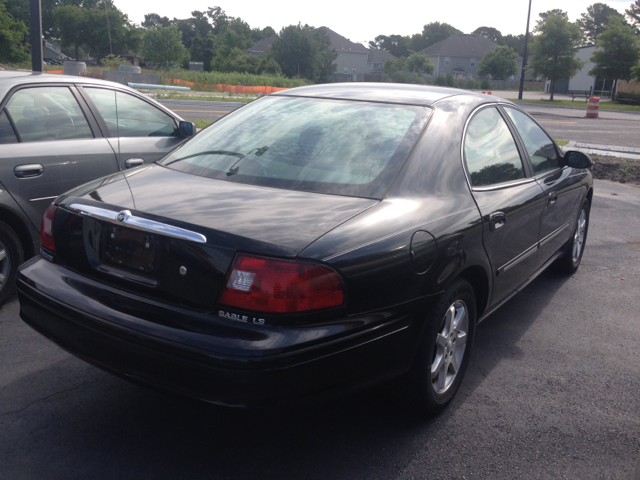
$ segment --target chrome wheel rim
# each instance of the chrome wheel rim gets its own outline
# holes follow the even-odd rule
[[[445,394],[453,383],[460,369],[465,352],[468,334],[469,322],[468,308],[462,300],[456,300],[448,309],[442,321],[442,329],[436,336],[435,349],[431,366],[431,384],[436,394]]]
[[[578,221],[574,235],[572,253],[572,258],[575,263],[579,259],[583,249],[586,231],[587,221],[587,216],[586,211],[582,208]]]
[[[8,281],[11,268],[11,260],[8,249],[4,242],[0,241],[0,290],[2,290],[6,285]]]

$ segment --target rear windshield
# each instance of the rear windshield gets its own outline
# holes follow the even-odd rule
[[[382,197],[409,154],[431,112],[429,108],[404,105],[274,96],[256,101],[220,120],[159,162],[169,168],[195,175],[233,182],[294,190],[378,198]]]

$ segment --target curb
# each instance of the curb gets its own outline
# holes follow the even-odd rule
[[[632,160],[640,160],[640,149],[620,146],[600,145],[591,145],[580,142],[573,141],[569,141],[565,146],[561,147],[563,151],[567,151],[571,150],[578,151],[591,155],[607,156]]]

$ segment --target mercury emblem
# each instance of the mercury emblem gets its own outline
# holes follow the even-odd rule
[[[185,266],[181,266],[179,269],[179,273],[184,276],[185,275],[187,274],[187,268]]]
[[[125,220],[126,216],[125,212],[123,211],[121,212],[119,212],[116,218],[117,221],[119,222],[123,222]]]

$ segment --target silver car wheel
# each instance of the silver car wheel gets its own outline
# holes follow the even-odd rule
[[[585,237],[587,224],[587,213],[583,207],[580,214],[574,235],[572,253],[572,259],[575,263],[580,257],[584,244]]]
[[[451,387],[457,375],[463,360],[466,348],[469,325],[469,313],[466,304],[460,300],[456,300],[449,308],[444,317],[442,330],[436,335],[434,356],[431,366],[431,383],[436,394],[443,394]]]

